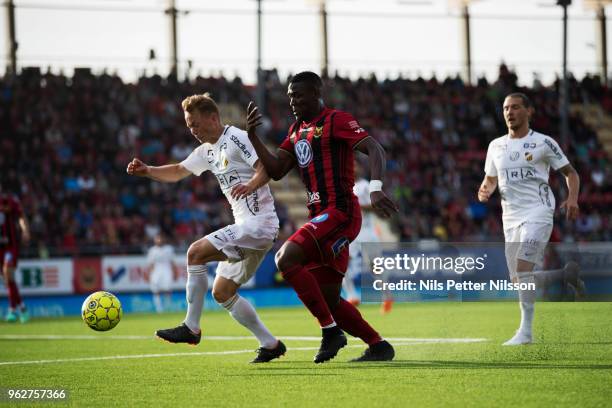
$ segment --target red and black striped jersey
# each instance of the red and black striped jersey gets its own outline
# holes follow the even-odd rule
[[[328,108],[324,108],[316,118],[309,122],[296,122],[290,127],[288,135],[279,147],[295,157],[300,176],[307,190],[307,204],[311,218],[328,208],[335,208],[347,212],[356,198],[353,193],[354,179],[354,154],[353,150],[359,142],[366,138],[368,134],[349,113]]]
[[[17,225],[19,220],[23,215],[23,213],[21,205],[17,198],[6,195],[0,194],[0,246],[5,247],[13,247],[18,245]]]

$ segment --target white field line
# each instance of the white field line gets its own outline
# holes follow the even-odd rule
[[[154,335],[149,336],[141,335],[46,335],[42,334],[40,335],[0,335],[0,340],[146,340],[155,339]],[[412,342],[421,344],[426,343],[463,343],[486,342],[487,338],[414,338],[392,337],[385,339],[391,342]],[[205,336],[201,340],[218,341],[229,341],[254,340],[254,336]],[[283,340],[294,341],[320,341],[322,337],[308,336],[277,336]]]
[[[58,359],[33,360],[0,362],[0,366],[28,365],[39,364],[68,363],[75,362],[103,361],[110,360],[139,359],[152,358],[175,357],[216,356],[237,354],[254,353],[252,348],[247,350],[212,351],[206,352],[170,353],[106,356]],[[443,343],[472,343],[486,341],[486,339],[413,339],[407,338],[404,342],[400,342],[400,338],[391,339],[394,346],[410,346],[422,344]],[[287,351],[316,351],[319,347],[290,347]],[[313,339],[320,340],[320,338],[308,337],[283,337],[283,339]],[[347,348],[364,348],[366,345],[360,344],[358,345],[348,345]],[[249,339],[253,337],[243,337]],[[141,336],[145,338],[151,337]]]

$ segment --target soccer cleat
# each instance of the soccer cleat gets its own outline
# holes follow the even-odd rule
[[[519,331],[517,331],[515,335],[510,339],[501,345],[506,346],[511,346],[522,345],[531,344],[533,343],[531,334],[528,335]]]
[[[21,310],[19,317],[20,323],[26,323],[30,320],[30,316],[27,310],[23,309],[25,310]]]
[[[580,277],[580,266],[576,262],[570,261],[564,268],[563,272],[564,276],[564,280],[570,288],[574,291],[576,298],[581,298],[585,296],[586,292],[586,288],[584,282]]]
[[[384,361],[390,361],[394,358],[395,354],[394,348],[385,339],[379,342],[369,346],[360,357],[350,360],[352,362]]]
[[[387,314],[391,312],[393,306],[394,300],[392,299],[387,299],[385,300],[384,300],[381,306],[381,314]]]
[[[320,348],[314,359],[315,363],[319,364],[334,358],[340,349],[347,345],[347,338],[338,326],[326,329],[323,329],[323,336]]]
[[[261,347],[256,350],[257,356],[250,363],[265,363],[270,361],[276,358],[278,358],[284,355],[286,351],[286,347],[282,341],[278,340],[278,343],[276,347],[272,349],[269,349]]]
[[[11,323],[17,321],[17,315],[14,311],[10,310],[7,314],[6,317],[6,321]]]
[[[158,330],[155,332],[156,336],[162,339],[172,343],[185,343],[193,345],[199,344],[201,337],[201,331],[197,334],[193,332],[187,327],[185,323],[183,323],[176,328]]]

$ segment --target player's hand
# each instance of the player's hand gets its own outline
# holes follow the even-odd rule
[[[27,229],[22,232],[22,239],[24,244],[28,244],[30,242],[31,238],[31,236],[29,230],[28,231]]]
[[[238,200],[243,198],[249,195],[253,192],[252,188],[246,185],[242,184],[238,184],[233,187],[230,194],[234,200]]]
[[[259,112],[257,106],[251,101],[247,108],[247,113],[246,130],[249,136],[254,136],[256,128],[262,124],[262,116]]]
[[[478,200],[481,202],[487,202],[491,196],[491,192],[489,190],[487,185],[484,184],[479,188],[478,193]]]
[[[131,175],[144,177],[148,175],[150,171],[149,167],[147,165],[137,158],[135,158],[128,164],[127,169],[127,173]]]
[[[565,201],[560,205],[560,208],[565,208],[566,212],[566,219],[572,221],[576,220],[579,214],[579,208],[578,204],[576,200],[569,200],[569,199]]]
[[[377,214],[384,218],[390,218],[393,214],[398,212],[398,208],[396,204],[382,191],[375,191],[370,193],[371,204],[373,208]]]

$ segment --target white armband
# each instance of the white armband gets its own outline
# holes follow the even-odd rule
[[[369,189],[370,193],[378,191],[382,191],[383,182],[380,180],[371,180],[369,183]]]

